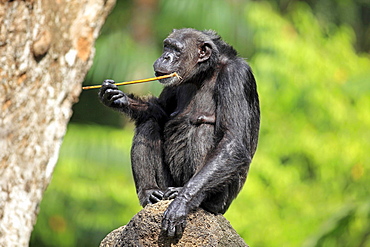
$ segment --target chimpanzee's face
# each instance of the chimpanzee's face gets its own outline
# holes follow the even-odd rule
[[[174,85],[178,85],[182,82],[187,80],[193,76],[198,71],[196,67],[198,63],[203,62],[208,59],[211,53],[210,48],[198,40],[194,33],[187,33],[181,30],[176,30],[168,36],[164,41],[164,46],[162,55],[157,59],[153,65],[156,76],[167,75],[176,72],[180,77],[173,77],[159,80],[161,83],[167,86]]]

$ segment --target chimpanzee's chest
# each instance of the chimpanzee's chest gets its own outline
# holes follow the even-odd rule
[[[214,147],[215,107],[215,103],[211,93],[201,91],[197,91],[197,93],[192,95],[185,95],[179,96],[177,108],[165,126],[164,133],[164,149],[165,161],[169,168],[176,185],[174,186],[182,186],[204,165],[207,154]]]

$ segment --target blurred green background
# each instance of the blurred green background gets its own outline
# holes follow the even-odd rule
[[[370,246],[370,179],[369,175],[370,129],[370,0],[312,0],[306,1],[284,0],[263,1],[221,0],[118,0],[116,7],[109,17],[96,44],[96,54],[93,66],[85,80],[84,85],[100,84],[104,79],[109,78],[119,81],[153,77],[152,64],[161,53],[162,41],[174,28],[191,27],[198,29],[214,29],[248,61],[253,69],[257,80],[262,112],[260,139],[246,185],[225,216],[249,245],[254,247],[275,246]],[[45,194],[30,246],[97,246],[108,232],[128,222],[140,209],[132,178],[129,155],[134,126],[128,119],[106,108],[98,102],[97,90],[82,91],[79,103],[74,106],[74,113],[61,149],[60,156],[52,181]],[[152,94],[157,95],[163,89],[158,82],[122,87],[124,91],[141,95]]]

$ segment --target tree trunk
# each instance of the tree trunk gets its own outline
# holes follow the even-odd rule
[[[94,42],[105,19],[114,5],[115,0],[16,0],[10,1],[0,0],[0,246],[28,246],[30,235],[36,220],[38,209],[43,193],[50,181],[57,159],[61,143],[66,130],[66,126],[71,115],[71,106],[77,100],[81,90],[81,83],[92,62],[94,51]]]

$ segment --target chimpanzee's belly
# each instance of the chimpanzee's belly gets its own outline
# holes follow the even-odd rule
[[[172,119],[166,124],[164,134],[164,149],[165,161],[170,170],[172,176],[176,184],[173,186],[183,186],[204,164],[207,153],[210,151],[214,144],[214,125],[210,124],[201,124],[195,125],[191,123],[187,117]]]

